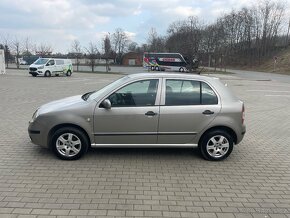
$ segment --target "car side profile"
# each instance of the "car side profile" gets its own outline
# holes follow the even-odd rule
[[[29,66],[29,72],[33,77],[40,76],[50,77],[54,75],[55,76],[63,75],[67,76],[71,76],[73,71],[73,68],[72,63],[70,59],[66,59],[48,58],[38,58],[34,63]]]
[[[222,160],[228,157],[232,151],[234,145],[240,143],[246,133],[244,122],[244,103],[234,96],[230,90],[217,78],[196,75],[161,73],[145,73],[126,76],[97,91],[87,93],[83,95],[75,96],[48,103],[37,109],[33,115],[28,128],[29,135],[33,143],[49,148],[61,159],[70,160],[79,158],[91,147],[198,147],[202,156],[208,160]]]

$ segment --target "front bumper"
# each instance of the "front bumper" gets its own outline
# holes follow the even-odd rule
[[[34,75],[38,76],[36,75],[42,75],[45,73],[43,71],[39,70],[37,71],[29,71],[29,74]]]
[[[46,134],[42,130],[41,125],[37,122],[33,122],[31,121],[29,122],[28,133],[32,143],[38,145],[42,146],[47,148],[48,146],[47,142],[47,138]]]

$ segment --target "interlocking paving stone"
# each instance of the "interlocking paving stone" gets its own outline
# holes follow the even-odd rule
[[[77,161],[60,161],[48,150],[32,144],[27,133],[27,127],[33,113],[39,106],[50,101],[98,89],[120,77],[120,75],[104,74],[75,74],[71,77],[32,78],[26,71],[8,70],[6,75],[0,75],[0,217],[112,217],[206,217],[241,218],[248,217],[279,218],[290,217],[290,145],[290,98],[281,96],[267,96],[279,91],[290,91],[290,84],[276,81],[259,81],[238,78],[234,75],[221,75],[222,80],[245,102],[247,132],[241,144],[234,147],[233,153],[227,160],[220,162],[211,162],[203,160],[196,149],[182,148],[159,149],[127,148],[105,148],[91,149],[84,157]]]

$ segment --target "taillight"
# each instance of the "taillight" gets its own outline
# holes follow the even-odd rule
[[[245,116],[245,108],[243,103],[242,110],[242,124],[244,124]]]

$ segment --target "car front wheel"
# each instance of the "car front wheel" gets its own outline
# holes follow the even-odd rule
[[[50,71],[46,71],[44,75],[46,77],[51,77],[51,75]]]
[[[80,158],[83,154],[87,152],[89,143],[88,144],[88,140],[86,136],[83,132],[76,128],[70,127],[65,127],[58,130],[53,134],[52,138],[52,142],[51,146],[53,151],[58,158],[65,160],[75,160]]]
[[[210,160],[217,161],[222,160],[228,157],[229,156],[233,149],[233,139],[229,133],[225,131],[221,130],[216,130],[206,133],[206,134],[202,139],[199,146],[201,154],[206,160]]]

